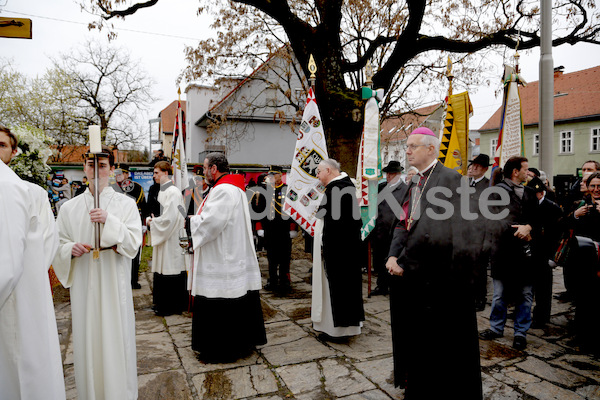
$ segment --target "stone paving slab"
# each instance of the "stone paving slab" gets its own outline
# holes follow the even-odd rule
[[[135,314],[135,320],[136,335],[142,335],[146,334],[162,332],[166,331],[166,327],[163,322],[162,318],[155,315],[152,311],[148,310],[138,310]]]
[[[369,391],[357,394],[353,394],[348,396],[340,397],[340,399],[349,400],[389,400],[389,396],[388,396],[384,393],[381,391],[376,390],[373,390]]]
[[[162,372],[138,376],[138,398],[149,400],[188,400],[192,399],[192,393],[188,385],[185,371],[180,370]]]
[[[390,354],[392,347],[391,332],[389,325],[385,325],[379,321],[372,319],[368,319],[363,325],[362,334],[351,338],[346,342],[342,343],[328,343],[328,345],[352,359],[360,361],[364,361],[374,357]]]
[[[553,400],[583,400],[583,397],[579,396],[576,392],[570,391],[543,380],[541,383],[531,383],[519,384],[519,387],[528,395],[536,399]]]
[[[267,340],[267,344],[271,346],[286,343],[293,342],[310,335],[298,325],[290,321],[283,321],[281,322],[277,322],[266,325]]]
[[[163,332],[144,334],[136,336],[137,354],[137,359],[138,375],[158,372],[181,368],[182,364],[175,350],[174,344],[170,336],[167,332]]]
[[[182,348],[178,348],[177,350],[180,356],[182,364],[187,374],[190,375],[212,371],[228,369],[244,366],[259,364],[264,363],[257,352],[252,353],[246,357],[239,359],[232,363],[207,363],[200,361],[195,353],[190,346]]]
[[[482,382],[484,397],[487,400],[518,400],[524,397],[512,387],[493,377],[482,372]],[[502,375],[494,374],[499,377],[503,379]]]
[[[389,396],[396,399],[400,399],[403,398],[404,390],[394,386],[393,369],[393,360],[391,356],[387,357],[368,361],[358,362],[354,364],[358,371],[359,371],[379,388]]]
[[[261,353],[270,364],[275,365],[282,365],[295,364],[317,359],[334,356],[336,354],[334,350],[324,345],[313,337],[306,337],[295,341],[271,346],[268,344],[261,349]]]
[[[356,393],[360,393],[375,389],[375,385],[371,382],[363,375],[354,370],[350,364],[340,359],[326,359],[320,363],[326,391],[337,397],[347,396]]]
[[[321,374],[319,366],[317,362],[308,362],[299,364],[284,366],[277,368],[276,371],[287,388],[295,395],[314,391],[320,388],[322,384],[321,379]]]
[[[194,385],[200,398],[205,399],[241,399],[275,392],[279,392],[276,379],[266,365],[252,365],[254,366],[243,367],[222,371],[212,371],[196,375],[192,379]]]
[[[580,375],[558,368],[554,367],[543,361],[529,356],[526,360],[515,365],[516,367],[521,369],[528,373],[539,377],[545,380],[559,384],[560,386],[572,388],[578,386],[580,386],[586,382],[586,379]]]
[[[587,386],[577,389],[576,393],[582,397],[589,400],[594,399],[600,399],[600,386],[596,385],[589,385],[591,386]]]
[[[548,361],[553,365],[558,366],[570,371],[581,375],[593,380],[598,383],[600,383],[600,360],[594,358],[588,355],[576,355],[568,354],[553,360]]]
[[[312,327],[310,316],[310,260],[294,260],[292,266],[293,292],[286,296],[260,290],[268,342],[246,357],[231,363],[213,364],[201,362],[191,347],[191,317],[189,313],[165,317],[156,317],[151,309],[152,274],[146,273],[139,278],[143,289],[133,291],[136,316],[139,392],[139,399],[197,400],[204,399],[245,399],[276,400],[280,399],[321,400],[337,399],[364,400],[403,399],[403,390],[394,387],[389,302],[389,296],[366,297],[367,279],[364,275],[363,290],[366,318],[361,335],[339,343],[322,341]],[[573,324],[573,305],[554,297],[551,321],[544,329],[532,329],[528,334],[528,347],[523,352],[512,349],[513,322],[509,317],[503,338],[491,341],[480,341],[484,400],[600,399],[600,359],[579,352],[570,331]],[[77,398],[74,378],[70,306],[68,302],[55,305],[68,400]],[[479,331],[489,328],[491,286],[486,310],[477,313]],[[554,269],[554,295],[564,290],[560,269]],[[261,256],[259,262],[266,282],[266,260]],[[460,393],[449,388],[448,398],[460,398]],[[432,365],[432,385],[438,371]]]

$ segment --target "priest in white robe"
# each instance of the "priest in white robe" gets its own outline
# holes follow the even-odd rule
[[[100,157],[98,161],[99,188],[100,192],[99,208],[94,208],[94,180],[90,179],[90,186],[83,194],[66,202],[60,210],[57,221],[59,233],[59,248],[53,264],[57,276],[64,286],[70,288],[72,314],[75,376],[78,398],[89,400],[136,399],[138,394],[136,357],[135,322],[131,284],[131,261],[136,255],[142,240],[141,222],[135,201],[125,194],[117,193],[108,185],[108,177],[114,166],[113,154],[106,149],[108,157]],[[95,241],[94,222],[100,222],[101,236],[99,258],[93,259],[93,248]],[[86,176],[94,177],[94,161],[88,158],[83,166]]]
[[[43,189],[31,183],[22,181],[6,164],[16,153],[16,139],[8,129],[0,126],[0,215],[3,227],[0,231],[0,397],[10,399],[65,399],[64,378],[56,323],[48,275],[49,266],[56,250],[57,240],[54,220],[46,193]]]
[[[266,343],[266,336],[259,293],[261,286],[261,277],[255,251],[248,205],[244,190],[244,180],[242,176],[229,174],[229,165],[223,153],[209,153],[204,161],[204,170],[206,178],[212,188],[201,205],[197,215],[190,218],[190,223],[194,252],[194,262],[191,285],[194,298],[192,333],[192,349],[198,352],[203,360],[211,362],[228,362],[249,354],[255,347]]]
[[[184,227],[185,219],[182,211],[185,212],[183,197],[181,193],[169,178],[171,174],[171,165],[165,161],[160,161],[154,165],[154,181],[161,185],[158,196],[161,212],[159,216],[148,217],[147,224],[150,228],[153,249],[152,260],[153,284],[153,294],[154,310],[156,314],[161,316],[178,314],[187,309],[188,302],[187,279],[187,255],[183,255],[183,250],[179,245],[179,236],[185,233]]]

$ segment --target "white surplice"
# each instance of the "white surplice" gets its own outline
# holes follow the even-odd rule
[[[186,259],[182,253],[182,249],[179,245],[179,240],[180,230],[184,228],[185,220],[179,209],[179,205],[185,211],[183,196],[176,186],[171,185],[163,190],[162,187],[158,195],[158,201],[161,206],[161,215],[152,219],[150,224],[151,240],[153,248],[152,263],[152,271],[164,275],[178,275],[182,272],[187,270]]]
[[[0,229],[0,398],[15,399],[65,399],[64,378],[57,329],[48,275],[48,269],[56,250],[57,240],[54,220],[46,192],[37,185],[22,181],[0,160],[0,220],[2,225]]]
[[[86,253],[79,257],[71,257],[72,246],[77,242],[94,246],[94,225],[90,220],[89,211],[94,208],[93,197],[89,189],[64,204],[59,213],[57,221],[60,243],[53,265],[57,276],[63,285],[70,288],[73,327],[74,363],[78,400],[137,399],[137,380],[135,322],[131,284],[131,259],[136,256],[142,240],[140,217],[135,201],[124,194],[118,193],[107,186],[100,195],[100,207],[108,212],[105,224],[101,224],[101,239],[100,248],[109,248],[100,252],[99,259],[93,260],[93,252]]]
[[[244,296],[248,291],[259,290],[262,286],[260,273],[254,245],[249,212],[246,195],[240,188],[231,184],[222,183],[215,186],[211,190],[203,204],[201,213],[190,219],[191,230],[194,249],[194,265],[191,285],[192,295],[198,295],[210,298],[238,298]]]

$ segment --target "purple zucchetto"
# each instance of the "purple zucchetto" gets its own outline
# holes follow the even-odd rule
[[[432,136],[437,138],[438,137],[433,131],[426,127],[419,127],[411,132],[410,135],[419,134],[423,135],[427,135]]]

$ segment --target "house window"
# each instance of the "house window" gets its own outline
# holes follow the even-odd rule
[[[305,103],[306,99],[305,100],[306,97],[303,89],[301,88],[295,88],[294,90],[294,94],[295,98],[293,100],[301,104],[301,103]]]
[[[559,148],[560,150],[560,154],[565,154],[572,153],[573,151],[573,135],[572,131],[563,131],[561,132],[560,133],[560,144]]]
[[[495,139],[491,139],[490,152],[490,157],[493,159],[495,157],[497,145],[498,145],[498,140],[497,138]]]
[[[593,152],[600,152],[600,128],[592,128],[591,131],[590,151]]]
[[[266,104],[264,104],[268,107],[277,107],[277,89],[272,87],[270,87],[265,90],[265,96]]]
[[[533,151],[532,155],[539,155],[540,137],[539,133],[533,135],[533,143],[532,147]]]

